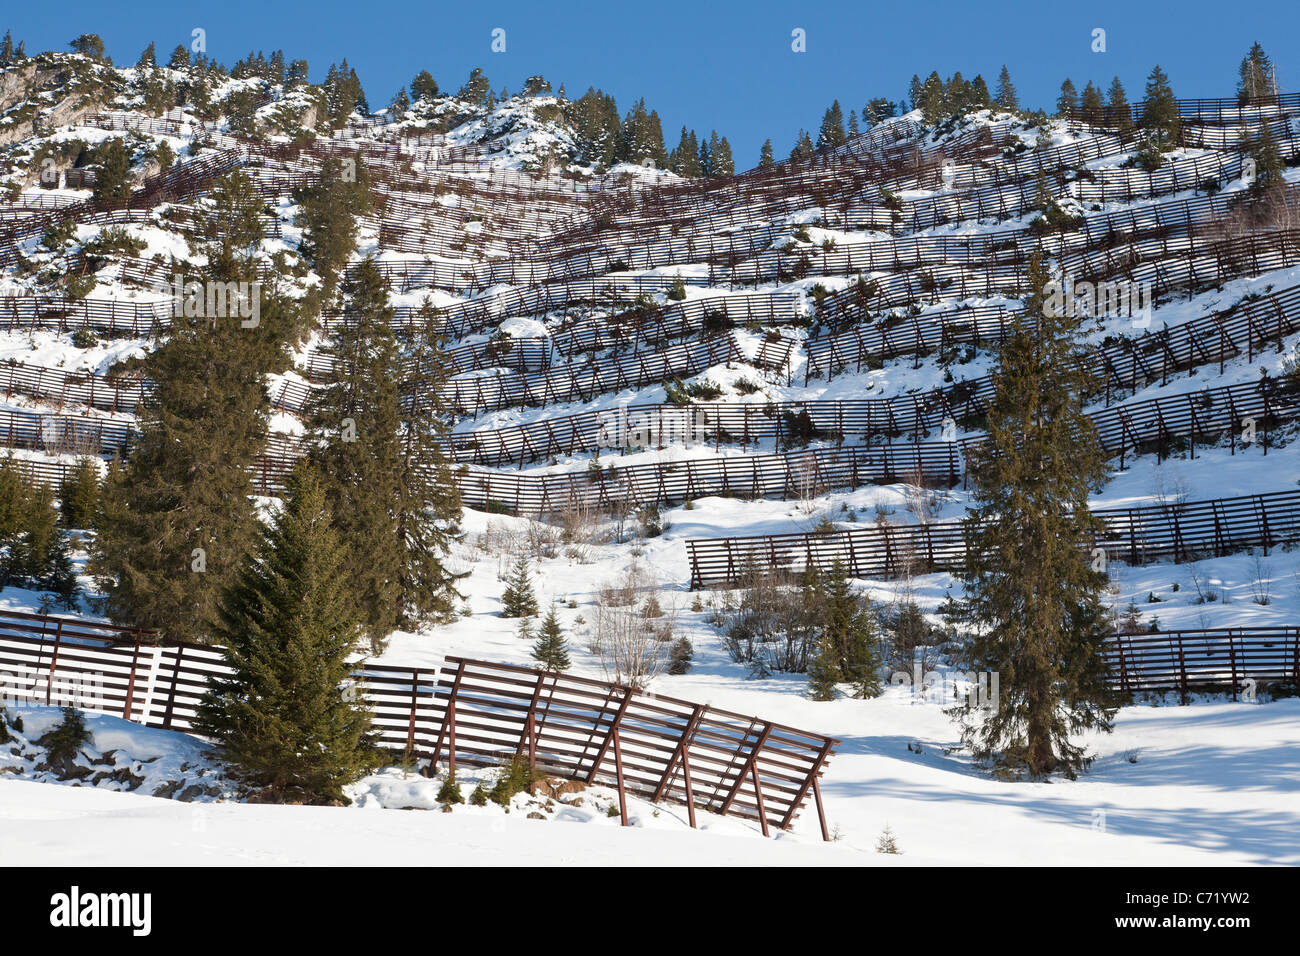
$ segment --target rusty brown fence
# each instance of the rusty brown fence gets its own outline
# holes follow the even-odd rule
[[[617,787],[623,823],[627,823],[627,794],[685,804],[692,827],[697,809],[755,820],[764,833],[790,827],[812,793],[822,834],[829,839],[820,793],[820,779],[839,740],[759,718],[576,675],[448,656],[440,668],[362,664],[351,678],[372,714],[372,727],[382,748],[455,771],[457,765],[500,766],[522,757],[538,770],[591,784]],[[151,632],[68,618],[0,610],[0,700],[80,706],[162,729],[190,730],[200,701],[213,677],[230,673],[219,647],[159,642]]]

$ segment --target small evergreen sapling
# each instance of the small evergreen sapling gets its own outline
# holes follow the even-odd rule
[[[511,618],[532,617],[538,614],[538,605],[533,589],[527,556],[521,554],[512,567],[506,586],[502,594],[502,617]]]
[[[567,644],[553,606],[543,620],[538,638],[532,650],[532,656],[544,670],[557,672],[569,669],[571,663],[567,650]]]

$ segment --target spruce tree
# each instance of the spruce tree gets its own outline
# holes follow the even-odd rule
[[[1248,189],[1251,198],[1257,200],[1273,196],[1285,188],[1284,172],[1286,164],[1275,138],[1267,122],[1261,124],[1259,134],[1246,140],[1244,144],[1249,156],[1255,163],[1255,178]]]
[[[538,606],[533,589],[527,556],[521,554],[516,560],[512,567],[502,593],[502,607],[501,616],[507,618],[521,618],[537,616]]]
[[[972,105],[978,108],[988,108],[992,102],[991,96],[986,83],[982,75],[978,74],[971,82],[971,101]]]
[[[1241,62],[1239,72],[1238,99],[1243,104],[1255,102],[1274,93],[1274,69],[1270,59],[1260,44],[1255,42]]]
[[[397,510],[404,505],[408,508],[424,487],[403,465],[407,452],[401,434],[403,414],[397,374],[400,362],[386,283],[371,259],[360,263],[346,286],[347,317],[329,346],[337,376],[332,383],[314,392],[307,411],[310,460],[318,471],[335,527],[346,550],[344,566],[358,617],[373,648],[378,649],[388,634],[403,621],[402,592],[404,548]],[[410,611],[418,606],[417,589],[412,582]],[[420,533],[413,524],[404,530],[413,535]]]
[[[730,177],[735,175],[734,161],[730,144],[725,136],[719,139],[715,146],[711,144],[711,175],[718,177]]]
[[[836,99],[825,112],[821,124],[816,144],[817,149],[833,148],[844,144],[846,138],[843,113],[839,103]]]
[[[894,105],[887,97],[876,97],[869,100],[862,110],[863,121],[870,127],[875,125],[890,117],[896,115],[896,109]],[[919,79],[918,81],[918,96],[919,94]]]
[[[395,503],[397,534],[403,550],[399,578],[399,610],[404,624],[411,625],[424,618],[444,622],[456,616],[456,602],[463,597],[455,588],[456,577],[443,563],[459,530],[462,507],[453,469],[446,456],[451,426],[450,416],[442,399],[451,370],[444,349],[441,317],[427,298],[419,314],[420,320],[409,346],[401,428],[401,466],[398,497]]]
[[[1133,124],[1131,108],[1128,102],[1125,89],[1119,78],[1115,76],[1109,89],[1106,111],[1107,124],[1117,129],[1121,134],[1130,132],[1133,128]]]
[[[410,96],[414,101],[426,100],[430,101],[438,96],[438,86],[434,78],[428,70],[421,70],[413,79],[410,85]]]
[[[811,159],[815,154],[815,150],[810,136],[805,130],[800,129],[796,144],[790,155],[791,161],[799,161]]]
[[[1056,106],[1058,117],[1065,119],[1072,119],[1078,114],[1079,108],[1078,98],[1075,87],[1071,80],[1067,77],[1062,83]]]
[[[1017,110],[1019,106],[1018,95],[1006,65],[1004,64],[1000,70],[995,99],[997,106],[1005,110]]]
[[[771,168],[774,164],[772,145],[770,138],[765,140],[761,148],[758,169]]]
[[[1148,77],[1141,119],[1139,125],[1152,147],[1163,152],[1172,149],[1177,143],[1180,131],[1179,109],[1167,76],[1157,63]]]
[[[836,655],[833,662],[837,666],[839,679],[853,683],[857,697],[874,697],[880,693],[879,672],[881,662],[877,647],[877,636],[874,617],[854,592],[848,577],[847,569],[841,560],[836,559],[822,586],[823,610],[823,635]]]
[[[1073,775],[1091,759],[1071,736],[1087,729],[1109,730],[1114,705],[1102,649],[1108,631],[1101,596],[1108,579],[1093,567],[1086,545],[1096,524],[1088,509],[1089,490],[1104,481],[1107,471],[1093,422],[1083,413],[1084,398],[1092,385],[1086,363],[1078,362],[1073,322],[1049,308],[1047,271],[1036,253],[1030,264],[1031,295],[1026,299],[1026,324],[1003,345],[988,415],[988,440],[971,454],[975,504],[967,518],[963,599],[953,602],[953,620],[969,633],[958,655],[965,670],[1000,674],[1000,701],[980,722],[968,709],[955,712],[963,721],[963,736],[977,758],[1040,776],[1058,769]]]
[[[926,79],[921,90],[919,105],[922,111],[924,121],[929,124],[938,123],[947,113],[947,103],[944,85],[938,73],[933,71]]]
[[[348,589],[344,550],[331,523],[323,489],[309,470],[300,469],[291,481],[281,513],[259,533],[256,546],[219,604],[220,621],[214,630],[234,674],[216,679],[198,707],[196,730],[217,740],[238,779],[274,800],[324,804],[345,801],[342,788],[378,764],[366,709],[351,699],[346,687],[359,634]]]
[[[100,478],[94,458],[82,457],[60,485],[59,498],[64,527],[70,529],[87,529],[93,526],[98,509]]]
[[[538,661],[541,668],[548,671],[567,671],[571,665],[566,642],[553,605],[543,620],[536,643],[534,645],[531,656]]]
[[[94,150],[94,158],[97,166],[95,183],[92,192],[94,200],[103,207],[115,208],[122,205],[131,195],[130,171],[131,167],[131,156],[122,138],[114,137],[104,141]]]
[[[1080,97],[1079,112],[1081,117],[1087,122],[1097,124],[1104,122],[1104,103],[1100,89],[1090,80],[1086,84]]]
[[[814,652],[809,659],[807,671],[810,698],[816,701],[827,701],[834,700],[836,695],[836,686],[840,677],[840,671],[837,661],[838,653],[830,637],[824,632],[819,638]]]
[[[370,202],[368,169],[360,155],[352,158],[346,166],[343,158],[331,155],[323,161],[320,177],[316,184],[296,191],[295,198],[302,208],[297,222],[304,230],[303,251],[324,283],[326,299],[332,296],[340,276],[355,248],[357,232],[356,217],[367,212]]]

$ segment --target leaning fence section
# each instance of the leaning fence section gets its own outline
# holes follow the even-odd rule
[[[811,795],[823,836],[827,836],[819,781],[839,740],[759,718],[575,675],[448,656],[440,667],[409,667],[364,663],[351,675],[352,688],[368,706],[376,739],[384,749],[454,771],[460,765],[501,766],[522,758],[541,771],[618,790],[625,823],[628,794],[683,804],[693,827],[699,810],[751,819],[766,833],[791,826]],[[220,647],[160,642],[152,632],[66,618],[0,610],[0,698],[46,704],[82,706],[150,726],[183,731],[193,730],[200,702],[214,680],[231,674]]]

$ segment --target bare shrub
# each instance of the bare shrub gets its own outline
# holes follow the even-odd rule
[[[670,658],[669,647],[675,630],[676,608],[665,608],[657,593],[658,583],[640,563],[632,562],[618,579],[608,583],[597,591],[590,634],[589,649],[600,661],[607,679],[641,690],[667,667]]]

